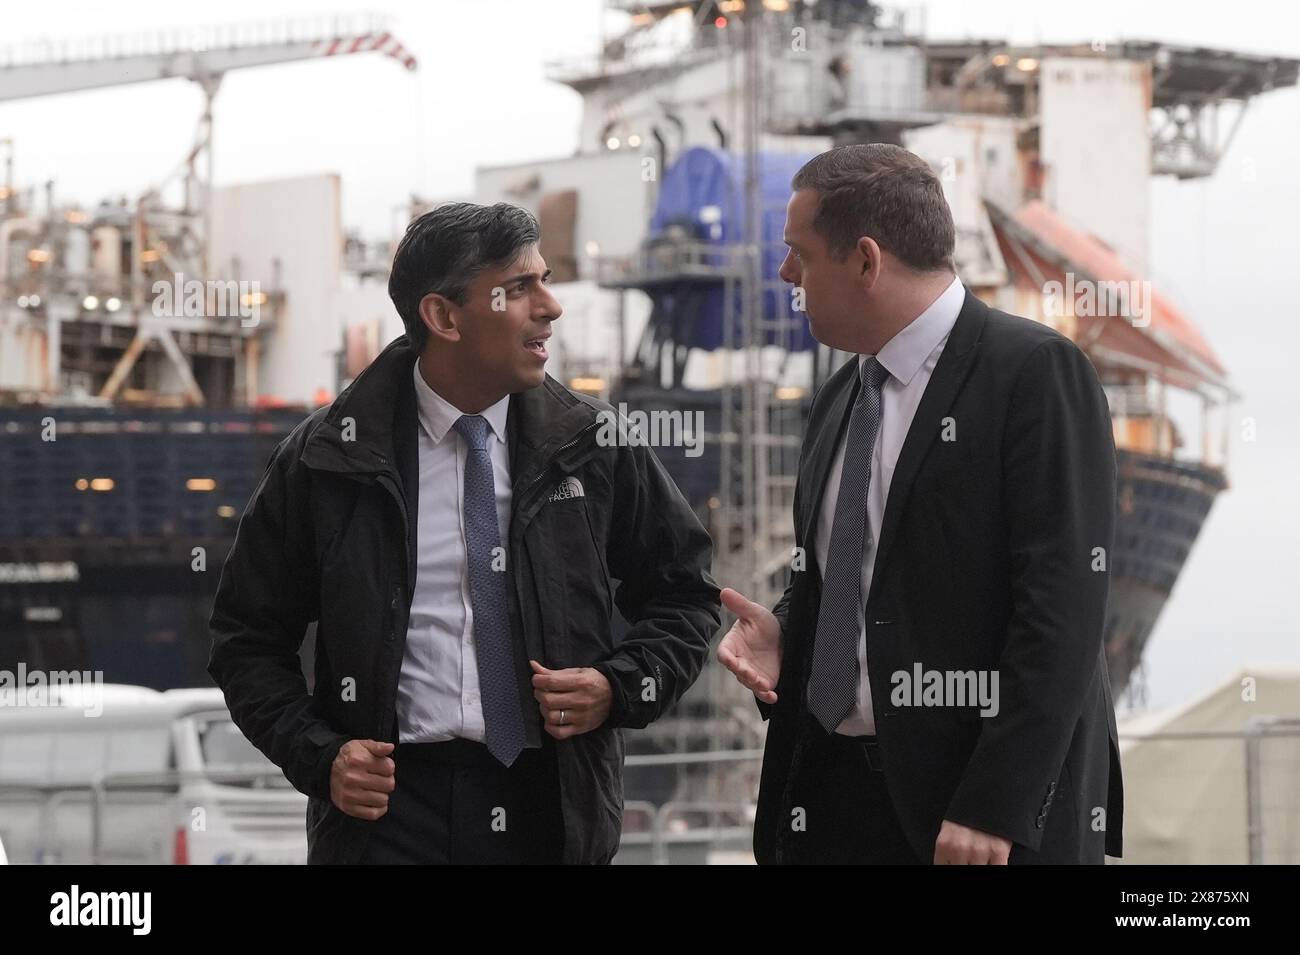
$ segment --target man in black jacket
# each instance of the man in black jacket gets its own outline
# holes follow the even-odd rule
[[[652,452],[636,442],[610,442],[610,406],[568,390],[544,373],[551,323],[559,317],[533,216],[513,206],[452,203],[412,221],[395,255],[388,292],[407,327],[332,404],[313,413],[279,445],[240,523],[214,599],[210,669],[238,726],[309,799],[309,862],[608,862],[618,848],[622,811],[622,727],[644,727],[674,705],[698,675],[719,622],[718,590],[708,574],[712,542]],[[314,692],[309,694],[297,655],[308,623],[317,620]],[[615,603],[632,627],[616,645],[610,631]]]
[[[855,354],[819,391],[810,410],[795,495],[796,560],[787,590],[772,612],[729,589],[721,597],[739,620],[720,645],[719,658],[752,690],[769,724],[754,833],[759,862],[992,863],[1099,862],[1120,853],[1123,797],[1113,705],[1102,648],[1114,523],[1116,464],[1107,400],[1093,367],[1072,341],[1044,325],[990,309],[960,284],[953,271],[954,227],[939,181],[922,160],[897,146],[845,146],[814,157],[795,175],[787,217],[782,278],[801,289],[811,329],[820,342]]]

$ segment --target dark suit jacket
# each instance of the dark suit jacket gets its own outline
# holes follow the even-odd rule
[[[903,827],[918,856],[930,862],[943,819],[1012,839],[1011,862],[1102,862],[1104,854],[1121,855],[1122,789],[1114,712],[1102,645],[1115,514],[1116,462],[1108,404],[1092,364],[1072,341],[1044,325],[988,308],[969,291],[911,424],[891,481],[866,608],[867,655],[874,714],[887,785]],[[755,831],[755,851],[759,862],[782,862],[791,828],[790,786],[809,740],[806,698],[822,579],[812,542],[826,479],[859,386],[856,355],[830,378],[814,398],[801,455],[795,499],[796,543],[807,557],[774,610],[783,629],[784,655],[775,705],[758,704],[769,721]],[[927,671],[998,671],[999,710],[983,717],[977,707],[895,705],[891,675],[919,664]]]

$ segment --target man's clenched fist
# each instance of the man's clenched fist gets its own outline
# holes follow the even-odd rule
[[[331,768],[330,793],[332,802],[345,814],[369,821],[377,820],[387,812],[389,795],[395,788],[395,763],[390,755],[394,748],[394,743],[369,740],[350,740],[339,749]]]

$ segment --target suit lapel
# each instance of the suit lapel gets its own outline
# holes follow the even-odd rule
[[[941,430],[941,421],[947,414],[971,367],[988,308],[968,289],[965,300],[912,420],[892,476],[874,562],[876,570],[884,566],[913,482],[929,448]],[[882,575],[877,572],[872,574],[872,584],[867,606],[877,589]]]
[[[804,487],[815,488],[812,500],[805,503],[799,516],[800,523],[798,539],[809,555],[813,550],[812,536],[815,531],[829,471],[849,418],[849,412],[857,394],[859,378],[857,374],[858,358],[855,354],[825,384],[827,409],[813,425],[816,429],[805,460],[804,473],[801,477]]]

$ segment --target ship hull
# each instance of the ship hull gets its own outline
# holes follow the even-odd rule
[[[1191,462],[1182,462],[1120,449],[1117,454],[1117,515],[1115,541],[1110,565],[1111,581],[1105,636],[1105,646],[1113,693],[1119,696],[1129,688],[1151,634],[1218,494],[1227,487],[1222,470]]]
[[[221,568],[233,540],[237,523],[277,444],[305,416],[305,410],[247,411],[182,411],[49,408],[0,412],[0,668],[14,672],[21,661],[27,670],[88,672],[107,682],[138,684],[158,689],[211,685],[206,669],[210,641],[207,623]]]

